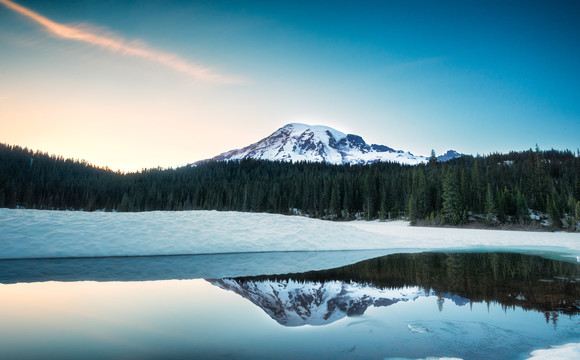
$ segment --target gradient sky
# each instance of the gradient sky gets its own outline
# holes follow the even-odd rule
[[[533,147],[577,150],[580,141],[580,1],[307,1],[74,1],[0,0],[0,142],[85,160],[100,166],[130,171],[153,167],[177,167],[255,142],[289,122],[329,125],[343,132],[361,135],[365,140],[427,156],[432,148],[439,154],[450,148],[470,154],[524,150]]]

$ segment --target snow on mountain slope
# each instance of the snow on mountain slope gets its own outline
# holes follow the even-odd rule
[[[223,289],[231,291],[247,299],[265,311],[272,319],[285,326],[322,325],[328,324],[349,316],[361,315],[371,306],[388,306],[401,301],[415,300],[420,296],[429,296],[418,287],[408,287],[396,289],[381,289],[369,285],[356,283],[346,283],[341,281],[311,282],[301,282],[292,280],[276,281],[247,281],[243,282],[232,279],[207,279],[210,283]]]
[[[416,156],[408,152],[393,149],[387,146],[374,144],[368,145],[359,135],[345,134],[330,127],[318,125],[313,126],[299,123],[291,123],[277,130],[269,136],[255,143],[240,149],[228,151],[210,159],[201,161],[196,164],[208,161],[237,160],[250,158],[264,160],[297,162],[301,161],[316,162],[324,162],[332,164],[367,164],[377,162],[394,162],[405,164],[414,165],[427,162],[430,158],[423,156]],[[438,161],[448,161],[462,155],[453,150],[449,150],[446,154],[438,157]]]

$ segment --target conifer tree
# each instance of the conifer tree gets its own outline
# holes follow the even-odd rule
[[[474,203],[474,212],[481,213],[484,209],[484,191],[485,193],[483,175],[480,162],[480,158],[479,156],[475,158],[474,164],[472,168],[472,191]]]
[[[452,224],[458,224],[461,218],[460,215],[460,199],[458,185],[455,173],[452,169],[449,169],[445,178],[443,182],[443,192],[442,196],[443,200],[443,208],[442,210],[445,221]]]
[[[118,205],[117,211],[124,212],[130,211],[130,202],[128,193],[124,192],[126,193],[124,193],[119,206]]]
[[[329,207],[330,207],[330,215],[337,216],[339,215],[340,207],[339,205],[340,201],[339,197],[340,197],[338,188],[333,186],[332,188]]]
[[[576,231],[580,231],[580,200],[576,203],[575,212],[575,223]]]
[[[411,225],[414,225],[416,221],[417,217],[416,210],[415,199],[413,195],[411,195],[409,199],[408,208],[408,214],[409,220],[411,223]]]
[[[557,201],[555,193],[552,193],[552,196],[549,196],[547,200],[547,210],[548,216],[551,224],[551,228],[558,229],[562,227],[561,216],[557,206]]]
[[[435,151],[432,148],[429,160],[429,165],[433,165],[437,163],[438,162]]]
[[[379,220],[383,221],[387,219],[388,213],[386,203],[386,196],[383,191],[383,193],[381,195],[381,199],[379,213]]]
[[[485,211],[485,218],[487,223],[490,224],[494,224],[496,220],[496,215],[497,215],[494,197],[493,196],[492,188],[490,183],[488,183],[487,188],[486,194]]]
[[[523,223],[524,222],[528,220],[529,215],[529,211],[525,198],[521,193],[519,189],[517,189],[516,192],[516,207],[515,214],[516,220]]]

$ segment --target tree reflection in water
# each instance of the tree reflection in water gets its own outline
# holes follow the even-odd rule
[[[520,307],[526,310],[534,310],[545,313],[547,323],[551,322],[556,326],[559,314],[578,314],[580,305],[580,264],[554,260],[532,255],[493,252],[491,253],[431,253],[397,254],[381,257],[334,269],[301,273],[234,278],[238,283],[261,281],[283,281],[316,282],[341,281],[348,283],[366,284],[383,289],[394,289],[406,287],[419,286],[427,293],[434,293],[442,299],[444,294],[466,298],[472,302],[497,302],[505,308]]]

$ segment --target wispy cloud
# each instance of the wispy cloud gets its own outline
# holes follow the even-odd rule
[[[134,41],[128,41],[117,35],[107,33],[85,24],[77,25],[68,25],[60,24],[52,20],[9,0],[0,0],[0,3],[39,24],[49,33],[60,38],[87,43],[115,53],[145,59],[184,74],[193,79],[216,83],[238,83],[243,82],[243,79],[225,75],[216,72],[210,68],[193,63],[176,55],[152,49],[142,42]]]

